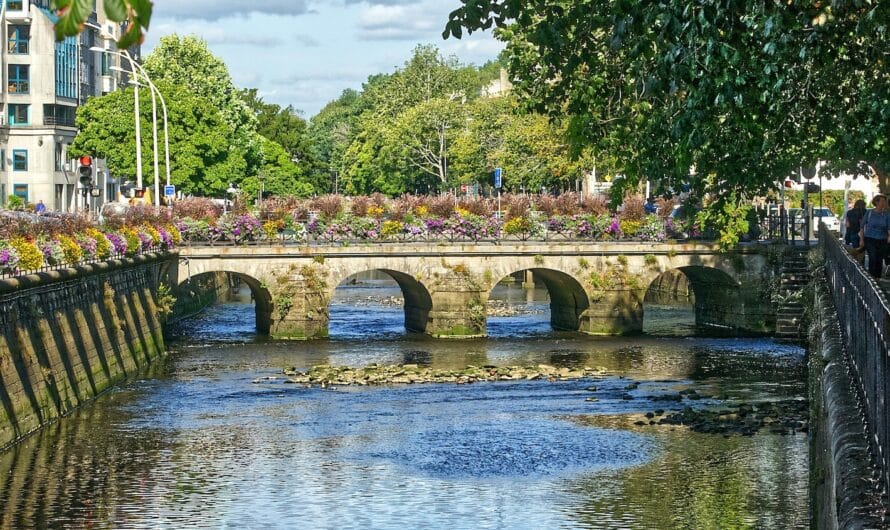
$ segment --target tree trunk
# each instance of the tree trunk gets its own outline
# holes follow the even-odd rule
[[[890,172],[885,164],[879,163],[873,163],[869,164],[878,180],[878,185],[880,193],[887,195],[890,195]]]

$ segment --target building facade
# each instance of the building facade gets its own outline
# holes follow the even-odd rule
[[[48,0],[0,0],[6,3],[0,26],[6,44],[0,50],[2,100],[0,106],[0,207],[5,205],[12,195],[32,204],[42,201],[48,210],[76,211],[88,204],[94,207],[117,198],[118,186],[101,160],[94,161],[94,196],[85,197],[79,179],[76,161],[69,159],[68,148],[76,136],[75,117],[77,108],[89,98],[117,90],[124,80],[123,75],[111,69],[117,64],[115,56],[90,49],[96,47],[110,48],[111,44],[92,26],[100,27],[104,36],[120,37],[121,26],[107,19],[100,1],[88,19],[88,25],[80,35],[56,42],[54,27],[57,18]]]

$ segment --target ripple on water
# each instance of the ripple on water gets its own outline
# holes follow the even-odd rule
[[[367,455],[372,458],[380,458],[397,464],[432,478],[443,479],[484,479],[526,477],[547,477],[573,475],[579,473],[636,466],[648,461],[654,452],[654,445],[647,437],[629,432],[590,428],[579,428],[560,421],[520,420],[508,421],[420,431],[400,440],[398,446],[385,452]]]

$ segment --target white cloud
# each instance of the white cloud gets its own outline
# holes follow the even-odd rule
[[[302,15],[313,12],[307,0],[265,0],[258,2],[246,2],[242,0],[155,0],[154,15],[162,17],[196,19],[213,21],[230,17],[245,17],[251,14],[263,14],[291,16]]]
[[[426,38],[437,29],[436,17],[418,5],[407,6],[399,5],[378,5],[371,6],[362,12],[357,22],[358,30],[358,38],[364,40],[416,40]]]

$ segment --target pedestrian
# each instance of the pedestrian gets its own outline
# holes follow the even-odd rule
[[[861,244],[860,237],[861,223],[866,211],[864,199],[859,199],[855,201],[853,208],[847,211],[845,218],[845,227],[846,227],[844,239],[847,245],[854,248],[859,248]]]
[[[35,207],[35,213],[38,215],[42,215],[46,212],[46,207],[42,200],[41,201],[40,199]]]
[[[654,197],[649,196],[646,201],[644,208],[646,214],[653,214],[657,213],[657,206],[654,201]]]
[[[866,212],[861,223],[860,238],[860,249],[864,248],[868,259],[868,270],[871,276],[876,279],[880,279],[884,262],[888,255],[888,248],[890,248],[890,213],[886,196],[882,194],[877,194],[872,201],[874,208]]]

